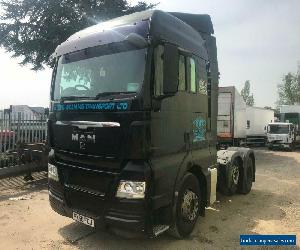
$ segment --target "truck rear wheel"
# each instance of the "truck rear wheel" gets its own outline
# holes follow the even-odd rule
[[[199,182],[195,175],[191,174],[192,173],[187,173],[183,178],[178,194],[177,201],[175,205],[175,215],[174,222],[173,226],[169,229],[169,234],[179,239],[185,238],[190,235],[193,230],[198,218],[201,204],[200,191]]]
[[[220,192],[225,195],[229,195],[228,196],[235,194],[240,184],[240,177],[241,173],[239,163],[237,159],[235,159],[233,163],[227,166],[223,166],[221,170],[221,175],[219,180],[218,178]]]
[[[295,150],[295,146],[294,143],[291,143],[289,146],[290,151],[293,152]]]
[[[243,194],[247,194],[251,191],[252,187],[253,178],[254,170],[254,163],[252,158],[250,157],[248,157],[247,162],[247,166],[246,170],[244,169],[242,170],[246,171],[246,177],[244,174],[243,177],[241,179],[241,183],[238,191]]]

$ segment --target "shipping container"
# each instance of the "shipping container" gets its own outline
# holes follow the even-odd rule
[[[246,105],[242,97],[234,86],[230,86],[228,87],[219,87],[218,110],[217,132],[218,140],[218,145],[233,145],[237,146],[242,144],[246,139]]]
[[[270,109],[266,109],[264,108],[247,106],[246,109],[246,141],[247,145],[265,145],[267,138],[267,125],[270,123],[274,122],[274,110]]]

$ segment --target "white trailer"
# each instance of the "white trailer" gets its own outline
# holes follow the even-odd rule
[[[288,123],[292,123],[295,136],[293,144],[299,146],[300,144],[300,105],[285,105],[280,107],[280,121],[283,122]]]
[[[230,86],[228,87],[219,87],[218,110],[217,132],[218,140],[219,145],[231,145],[238,146],[245,142],[246,138],[246,105],[242,97],[234,86]]]
[[[268,124],[274,122],[274,110],[257,107],[246,106],[246,144],[249,145],[265,145],[267,141],[267,128]]]

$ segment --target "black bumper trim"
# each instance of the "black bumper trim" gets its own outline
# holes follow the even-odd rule
[[[105,218],[111,220],[123,222],[130,223],[138,223],[141,221],[137,220],[131,220],[119,218],[110,216],[106,216]]]
[[[49,190],[49,195],[55,199],[62,203],[64,203],[62,199],[61,199],[55,195]]]
[[[145,232],[146,228],[146,226],[145,217],[140,217],[140,221],[139,219],[130,219],[117,217],[108,215],[96,216],[85,211],[81,211],[74,208],[74,209],[66,205],[66,203],[62,200],[49,191],[49,196],[50,204],[53,210],[57,212],[59,214],[67,217],[72,218],[72,211],[76,211],[94,219],[95,221],[95,227],[98,228],[106,228],[106,226],[110,226],[123,229],[131,230],[137,232]],[[107,210],[108,214],[111,212]]]
[[[97,196],[102,197],[106,196],[105,195],[105,193],[98,191],[83,187],[82,187],[75,185],[69,184],[65,184],[65,186],[66,188],[81,192],[86,193]]]

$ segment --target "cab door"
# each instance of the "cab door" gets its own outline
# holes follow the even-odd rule
[[[189,101],[190,110],[191,138],[191,145],[193,160],[196,164],[202,166],[200,167],[206,168],[212,164],[212,160],[209,148],[210,124],[208,113],[208,104],[207,85],[206,62],[202,59],[193,55],[188,55],[186,59],[187,72],[188,90],[190,96]]]

